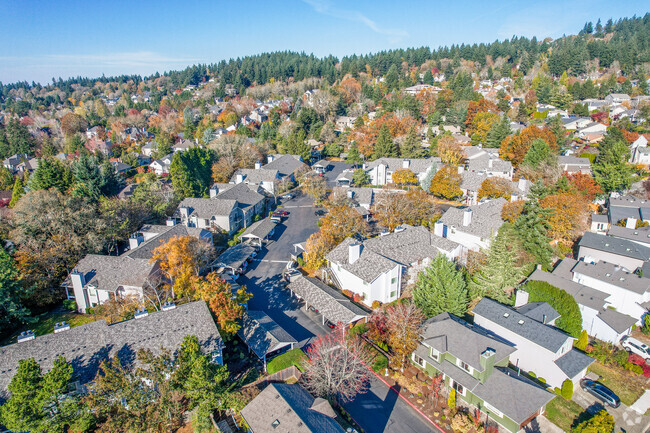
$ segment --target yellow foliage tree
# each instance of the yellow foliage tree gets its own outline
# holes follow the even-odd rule
[[[465,157],[465,155],[461,145],[450,135],[443,135],[438,139],[437,146],[437,152],[443,163],[454,166],[457,166]]]
[[[546,196],[540,202],[540,207],[553,210],[547,219],[550,226],[548,234],[552,239],[568,242],[575,240],[578,236],[582,234],[586,228],[589,213],[588,204],[582,195],[575,193],[563,193]]]
[[[406,168],[402,168],[395,171],[392,175],[392,182],[399,185],[418,185],[418,179],[416,175],[410,169]]]
[[[219,325],[220,330],[231,335],[237,332],[240,326],[236,321],[242,317],[245,310],[246,303],[252,298],[252,294],[247,293],[245,286],[241,286],[233,296],[231,285],[220,277],[216,272],[211,272],[204,278],[197,276],[193,276],[190,280],[190,287],[196,299],[203,299],[208,305],[210,309],[215,316]]]
[[[430,191],[433,195],[447,199],[454,199],[463,195],[461,188],[460,190],[461,176],[456,167],[448,165],[444,167],[435,174],[431,182]]]
[[[478,198],[480,199],[484,197],[493,198],[497,198],[501,197],[505,198],[509,201],[511,196],[514,191],[514,189],[511,183],[508,179],[497,177],[491,177],[484,180],[481,185],[478,192]]]

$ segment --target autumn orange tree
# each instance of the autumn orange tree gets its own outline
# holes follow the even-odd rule
[[[431,182],[430,191],[433,195],[447,199],[454,199],[463,195],[461,188],[460,190],[461,177],[456,167],[448,165],[439,170],[434,176]]]
[[[321,268],[325,263],[325,255],[341,242],[347,238],[358,234],[366,235],[368,232],[368,226],[359,212],[353,208],[345,205],[333,205],[328,207],[329,213],[320,220],[321,227],[319,231],[311,235],[307,241],[306,245],[305,262],[306,260],[305,268],[309,271],[314,271]]]
[[[406,185],[418,185],[418,179],[416,175],[410,169],[406,168],[402,168],[395,171],[392,175],[392,182],[401,186]]]
[[[193,289],[191,282],[192,277],[198,276],[200,271],[208,264],[213,257],[214,251],[213,246],[207,242],[191,236],[174,236],[167,242],[157,247],[153,252],[150,263],[157,263],[173,285],[174,293],[176,297],[186,297],[190,299],[194,296]]]
[[[510,223],[514,223],[519,217],[522,214],[525,202],[524,200],[518,200],[511,202],[507,203],[503,205],[501,216],[503,220]]]
[[[385,114],[359,128],[355,128],[348,136],[348,141],[355,142],[359,151],[367,158],[371,156],[374,152],[374,146],[379,135],[379,132],[384,124],[388,127],[391,137],[395,138],[403,136],[407,134],[411,127],[417,123],[413,117],[407,116],[398,117],[393,113],[385,113]]]
[[[522,162],[532,143],[536,139],[542,139],[548,144],[551,151],[556,153],[558,149],[556,137],[554,133],[549,128],[545,127],[539,128],[535,124],[523,129],[517,134],[506,137],[501,144],[500,153],[501,157],[512,162],[516,166]]]
[[[465,158],[465,154],[460,144],[449,134],[445,134],[437,139],[437,153],[443,163],[454,166],[459,165],[461,161]]]
[[[574,193],[562,193],[549,195],[540,200],[540,205],[542,208],[552,210],[547,220],[550,226],[548,233],[549,237],[560,241],[569,242],[573,241],[585,231],[589,214],[588,203],[582,195]]]
[[[480,199],[484,197],[495,198],[503,197],[509,200],[514,191],[512,184],[508,179],[497,177],[492,177],[484,179],[478,192],[478,198]]]
[[[377,196],[374,208],[374,214],[381,224],[393,231],[398,226],[403,224],[428,226],[433,221],[440,215],[432,196],[419,189],[414,189],[404,193],[390,192],[386,191]]]
[[[216,318],[220,330],[227,334],[235,334],[241,326],[236,321],[242,317],[245,310],[246,303],[252,298],[252,294],[246,292],[246,286],[241,286],[233,295],[231,285],[220,277],[216,272],[210,272],[205,278],[194,276],[190,278],[190,290],[194,295],[194,299],[203,299],[208,305],[210,309]]]
[[[573,189],[583,195],[586,201],[590,202],[594,200],[596,196],[603,193],[601,188],[592,176],[584,173],[580,173],[570,174],[566,173],[562,176],[566,178]]]

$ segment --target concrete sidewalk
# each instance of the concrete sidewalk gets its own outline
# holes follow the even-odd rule
[[[632,405],[629,407],[638,413],[642,415],[646,413],[650,407],[650,390],[646,390],[642,396]]]

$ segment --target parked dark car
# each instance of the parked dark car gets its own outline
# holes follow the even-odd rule
[[[314,214],[317,216],[324,216],[326,213],[326,211],[322,209],[319,209],[314,212]]]
[[[611,390],[607,387],[597,382],[587,379],[583,379],[580,383],[583,390],[590,393],[596,397],[601,400],[606,404],[614,408],[618,408],[620,405],[620,398]]]
[[[289,212],[285,211],[276,211],[271,215],[276,216],[288,216],[289,214]]]

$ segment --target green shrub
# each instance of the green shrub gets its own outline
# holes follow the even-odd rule
[[[554,393],[558,395],[561,395],[561,389],[557,387],[556,386],[553,390]]]
[[[528,373],[529,376],[533,378],[536,378],[537,377],[535,373],[531,371],[531,372]]]
[[[573,395],[573,383],[571,380],[567,379],[562,383],[561,393],[562,397],[566,399],[567,400],[571,400]]]
[[[75,300],[69,299],[67,299],[63,301],[63,307],[68,310],[72,311],[76,311],[77,309],[77,305]]]
[[[358,324],[351,328],[350,333],[352,335],[361,335],[367,332],[368,330],[368,325],[365,323],[358,323]]]
[[[587,333],[586,330],[582,330],[579,338],[575,343],[575,347],[579,349],[584,351],[586,347],[589,343],[589,338]]]
[[[635,364],[633,364],[631,368],[631,371],[636,374],[639,375],[643,375],[644,371],[642,366]]]
[[[591,164],[594,164],[595,160],[597,155],[594,153],[584,152],[580,154],[581,159],[582,158],[586,158],[589,159]]]
[[[615,423],[615,419],[607,411],[603,409],[592,417],[582,422],[572,429],[572,433],[590,433],[595,432],[610,433],[614,431]]]
[[[383,355],[379,354],[375,359],[375,360],[372,366],[373,371],[378,372],[380,372],[384,370],[388,367],[388,359]]]
[[[523,288],[530,294],[529,298],[529,302],[546,302],[557,311],[560,315],[556,322],[556,326],[566,332],[573,337],[578,338],[582,330],[582,318],[580,310],[577,303],[574,298],[565,291],[542,281],[528,281]]]
[[[546,384],[546,380],[544,378],[540,377],[538,377],[537,380],[543,384]]]
[[[623,367],[628,363],[628,360],[629,356],[627,352],[623,350],[615,350],[614,354],[612,358],[613,363]]]
[[[379,347],[385,351],[388,352],[388,346],[385,342],[381,341],[376,343],[378,347]]]

